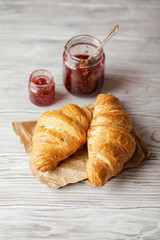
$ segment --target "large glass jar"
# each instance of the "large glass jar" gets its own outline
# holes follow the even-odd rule
[[[71,93],[78,96],[95,96],[100,90],[103,84],[104,78],[104,72],[105,56],[103,52],[103,47],[95,54],[91,60],[87,61],[87,59],[92,52],[100,45],[100,41],[96,38],[92,36],[88,35],[80,35],[74,37],[67,42],[63,55],[63,78],[64,84],[67,90]]]

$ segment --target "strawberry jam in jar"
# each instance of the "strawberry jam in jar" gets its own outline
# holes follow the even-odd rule
[[[39,106],[47,106],[53,103],[55,99],[55,85],[52,74],[49,71],[45,70],[35,70],[30,76],[29,83],[28,88],[29,86],[29,96],[32,103]]]
[[[67,90],[71,93],[78,96],[82,96],[91,97],[96,95],[100,90],[103,84],[104,78],[104,74],[105,56],[102,47],[90,60],[86,60],[95,50],[100,44],[100,41],[94,37],[89,35],[80,35],[74,37],[67,42],[63,55],[63,78],[64,84]]]

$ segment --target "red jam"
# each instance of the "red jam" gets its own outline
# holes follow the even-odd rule
[[[49,80],[45,77],[34,77],[32,81],[34,84],[41,85],[46,85],[47,84],[47,80]]]
[[[74,67],[68,64],[66,64],[66,57],[64,53],[64,59],[63,57],[64,63],[64,70],[63,75],[64,83],[68,91],[78,96],[93,96],[97,94],[100,90],[103,84],[104,78],[104,67],[105,57],[104,53],[100,59],[101,60],[95,61],[95,62],[91,60],[86,65],[86,59],[90,56],[88,55],[75,55],[73,56],[80,60],[76,63]]]
[[[55,99],[55,86],[52,75],[48,71],[44,70],[37,70],[31,74],[29,82],[29,94],[31,102],[39,106],[45,106],[49,105],[53,103]]]

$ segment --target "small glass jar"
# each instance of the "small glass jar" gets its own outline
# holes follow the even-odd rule
[[[92,52],[100,45],[100,41],[94,37],[89,35],[80,35],[74,37],[68,41],[65,47],[63,55],[63,78],[64,84],[67,90],[71,93],[78,96],[87,96],[91,97],[96,95],[100,90],[103,84],[104,78],[105,55],[102,48],[93,56],[91,60],[87,61],[87,59]]]
[[[28,87],[29,89],[29,97],[32,103],[39,106],[47,106],[53,103],[55,99],[55,85],[52,74],[49,71],[45,70],[35,70],[30,76]]]

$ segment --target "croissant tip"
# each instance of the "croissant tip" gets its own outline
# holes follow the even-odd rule
[[[102,180],[100,177],[93,174],[92,176],[88,177],[89,180],[91,184],[95,187],[100,187],[104,185],[106,183],[103,181]]]
[[[106,171],[104,166],[101,168],[100,169],[97,165],[96,167],[96,164],[92,164],[88,163],[87,167],[87,171],[86,173],[89,180],[93,186],[98,187],[102,186],[106,183],[106,179],[107,173],[109,171]]]
[[[37,170],[40,172],[43,172],[50,171],[54,170],[55,166],[53,166],[50,164],[41,164],[43,163],[39,164],[35,162],[33,161],[32,161],[34,165],[34,166],[36,169]]]

